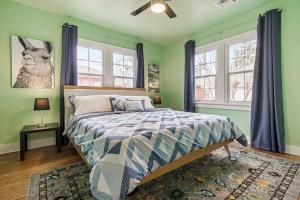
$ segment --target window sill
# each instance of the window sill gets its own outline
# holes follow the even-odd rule
[[[251,110],[251,106],[249,105],[244,105],[228,104],[221,104],[205,103],[201,103],[197,102],[199,103],[195,103],[196,108],[203,108],[220,109],[231,110],[246,111],[250,112]]]

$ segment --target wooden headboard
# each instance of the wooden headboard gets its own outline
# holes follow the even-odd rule
[[[145,88],[127,88],[107,87],[99,87],[79,86],[75,86],[65,85],[64,88],[64,95],[65,115],[65,126],[69,124],[70,117],[74,112],[74,110],[69,101],[69,96],[73,95],[76,96],[81,96],[100,95],[116,95],[137,96],[145,96],[149,95]]]

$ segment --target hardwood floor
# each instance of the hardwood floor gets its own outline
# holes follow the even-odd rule
[[[67,164],[73,163],[81,160],[80,156],[77,153],[74,148],[69,148],[65,149],[59,154],[56,153],[56,147],[51,145],[50,147],[46,147],[30,150],[26,153],[24,161],[19,161],[19,152],[0,155],[0,199],[5,200],[26,199],[29,178],[30,174],[47,171],[55,168],[63,166]]]
[[[63,166],[81,160],[81,159],[77,152],[72,148],[67,148],[63,149],[62,153],[58,154],[56,152],[56,146],[49,146],[51,147],[46,147],[30,150],[26,154],[24,162],[19,161],[19,152],[12,153],[0,155],[0,200],[17,200],[26,199],[29,178],[30,174],[48,171],[48,170]],[[292,155],[286,154],[281,154],[271,153],[259,150],[254,149],[249,147],[248,149],[252,150],[266,153],[270,154],[284,158],[300,162],[300,157]]]

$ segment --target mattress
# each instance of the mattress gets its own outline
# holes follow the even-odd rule
[[[65,131],[80,148],[88,163],[92,168],[90,176],[91,191],[95,198],[100,199],[124,199],[126,195],[135,189],[142,179],[158,168],[178,159],[191,152],[219,142],[234,139],[243,145],[247,145],[246,137],[237,125],[227,117],[212,115],[207,115],[177,111],[170,109],[153,109],[142,112],[122,112],[92,113],[84,115],[74,116]]]

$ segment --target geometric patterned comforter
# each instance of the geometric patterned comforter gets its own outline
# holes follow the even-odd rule
[[[126,195],[135,189],[141,180],[156,169],[165,165],[193,151],[204,148],[208,145],[231,139],[235,139],[243,145],[247,145],[247,141],[245,136],[239,128],[228,117],[176,111],[169,109],[154,109],[143,112],[101,113],[94,113],[76,116],[72,119],[65,131],[65,134],[70,134],[74,141],[80,148],[92,168],[90,176],[91,191],[95,198],[102,200],[119,199],[124,199]]]

